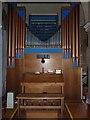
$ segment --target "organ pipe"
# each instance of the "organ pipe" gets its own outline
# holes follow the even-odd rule
[[[65,26],[64,30],[65,28],[64,35],[64,39],[65,51],[65,55],[66,53],[66,34],[67,36],[66,32],[67,28],[66,30],[67,23],[66,18],[65,16]]]
[[[67,13],[65,17],[63,21],[62,19],[62,48],[65,49],[65,53],[67,53],[69,49],[72,59],[73,57],[73,63],[75,59],[78,65],[79,61],[79,4],[76,4],[76,3],[70,7],[69,10],[71,10],[69,14],[68,12],[68,16]],[[68,8],[64,8],[64,10],[68,10]]]
[[[75,11],[76,9],[76,57],[77,65],[79,63],[78,59],[79,61],[79,4],[77,4],[76,7]]]
[[[13,14],[11,15],[13,16],[12,19],[12,52],[11,50],[12,54],[12,57],[16,58],[15,57],[15,42],[16,38],[15,40],[16,35],[15,37],[16,32],[15,29],[16,25],[15,22],[16,24],[15,17],[15,9],[12,9]],[[14,63],[14,62],[13,61],[13,63]]]
[[[13,67],[15,62],[15,56],[20,54],[17,54],[20,53],[21,55],[22,51],[22,47],[23,48],[24,48],[24,40],[25,38],[24,39],[25,35],[25,16],[23,15],[24,17],[22,18],[23,17],[19,15],[21,14],[18,14],[17,10],[21,9],[22,11],[22,9],[25,10],[25,8],[26,7],[15,7],[13,4],[9,3],[8,4],[8,23],[7,38],[7,60],[8,66]],[[25,13],[27,11],[23,12]],[[23,49],[23,51],[24,53],[24,49]],[[15,53],[16,50],[16,55]]]
[[[67,33],[66,38],[66,52],[68,52],[69,48],[69,16],[67,16],[66,19],[66,35]]]
[[[23,20],[21,18],[21,43],[20,47],[22,50],[23,46]]]
[[[20,25],[20,15],[18,18],[18,51],[20,48],[20,39],[21,41],[20,35],[21,37],[20,32],[20,28],[21,30]]]
[[[7,41],[8,46],[7,49],[7,54],[9,58],[11,55],[11,13],[12,15],[11,6],[9,2],[8,7],[8,34],[7,32],[8,40],[7,39],[8,43]]]
[[[16,11],[16,40],[15,49],[17,52],[18,44],[18,13]]]
[[[69,18],[69,41],[68,46],[69,44],[69,51],[71,55],[71,27],[72,23],[71,18],[71,13],[70,11]]]
[[[22,25],[23,29],[23,36],[22,47],[24,50],[25,42],[25,20],[23,20],[23,27]]]
[[[62,45],[61,46],[64,51],[65,48],[65,37],[64,33],[65,29],[65,20],[62,20]]]
[[[75,58],[75,9],[73,7],[72,12],[72,32],[71,30],[72,38],[72,57]]]

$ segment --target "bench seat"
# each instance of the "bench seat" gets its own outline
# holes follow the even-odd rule
[[[19,99],[33,99],[31,100],[38,99],[36,100],[41,99],[39,100],[48,99],[46,100],[51,99],[64,99],[64,95],[63,94],[59,94],[55,93],[57,94],[53,93],[55,94],[51,93],[53,94],[49,93],[48,94],[46,93],[47,94],[39,93],[20,93],[22,94],[18,94],[16,98]]]
[[[19,108],[23,108],[38,109],[61,109],[62,110],[64,106],[64,95],[63,94],[59,94],[55,93],[57,94],[53,93],[55,94],[47,93],[20,93],[22,94],[18,94],[16,98],[18,99],[18,104]],[[43,104],[36,104],[38,105],[32,104],[34,105],[28,104],[26,103],[31,101],[28,100],[34,100],[32,101],[41,100],[41,103]],[[58,104],[53,105],[52,102],[54,99],[54,103],[57,99],[60,104],[56,105]],[[49,105],[48,103],[48,99],[49,101],[49,102],[50,103],[50,100],[51,100],[51,104],[50,104]],[[45,105],[44,102],[47,101],[47,102]]]

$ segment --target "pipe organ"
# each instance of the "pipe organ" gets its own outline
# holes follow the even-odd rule
[[[13,8],[10,2],[8,5],[8,36],[7,35],[8,40],[8,44],[7,49],[8,54],[7,60],[8,58],[8,67],[12,67],[11,68],[15,65],[14,69],[7,68],[7,91],[14,91],[16,96],[21,90],[21,86],[22,88],[22,92],[21,94],[17,96],[18,102],[20,105],[19,107],[32,107],[36,108],[37,106],[29,106],[34,103],[33,102],[29,103],[29,101],[24,104],[29,104],[25,106],[20,101],[27,99],[32,100],[33,98],[34,93],[38,93],[39,97],[34,95],[34,99],[45,99],[46,96],[47,98],[47,104],[45,105],[48,105],[48,100],[50,100],[51,96],[53,97],[53,101],[49,104],[53,105],[52,104],[55,99],[58,99],[58,95],[59,93],[64,96],[59,97],[59,104],[57,104],[56,108],[62,107],[61,108],[63,111],[64,99],[64,97],[66,102],[67,101],[72,102],[81,101],[81,68],[79,67],[73,68],[72,65],[72,60],[75,67],[79,64],[79,4],[71,4],[71,6],[67,7],[62,7],[62,17],[61,26],[57,29],[58,25],[53,21],[53,27],[50,25],[46,26],[45,22],[46,23],[48,24],[47,19],[44,23],[45,18],[42,22],[39,19],[40,23],[39,25],[37,19],[31,21],[36,28],[30,28],[36,33],[32,34],[32,30],[27,29],[27,37],[25,42],[25,26],[25,15],[26,12],[24,7],[21,6],[19,7],[14,6]],[[44,27],[49,27],[54,28],[58,32],[54,32],[53,36],[52,36],[46,40],[46,38],[38,37],[38,38],[33,35],[37,35],[37,30],[39,30],[40,24],[42,25],[42,23],[45,24]],[[44,53],[49,55],[51,57],[50,58],[46,60],[44,64],[42,64],[40,59],[37,59],[37,55],[43,55]],[[43,28],[44,34],[44,35],[43,34],[42,29],[38,33],[40,32],[44,37],[48,32],[52,32],[53,30],[50,31],[50,28],[46,31],[47,33],[46,34]],[[61,77],[55,72],[57,70],[61,70],[62,72]],[[52,108],[54,106],[43,106],[42,105],[43,108],[48,107]],[[30,91],[32,95],[27,96],[27,95]],[[62,39],[60,39],[60,32],[62,35]],[[47,71],[54,71],[51,74]],[[42,72],[42,68],[44,68],[44,72]],[[41,104],[45,102],[41,100]],[[22,60],[20,59],[15,59],[18,58],[23,58]],[[53,96],[52,96],[52,92],[55,95]],[[39,47],[39,49],[37,48],[33,48],[35,47]],[[70,58],[68,59],[62,59],[64,58]],[[62,55],[62,50],[63,48],[63,53]],[[50,47],[55,47],[56,48],[52,48]],[[38,105],[39,109],[41,106],[39,106]],[[32,16],[34,17],[36,18],[36,16]],[[64,88],[64,92],[62,92],[63,90]],[[62,48],[60,48],[61,45]],[[52,23],[51,21],[50,24]],[[36,25],[37,22],[37,27]],[[38,39],[40,38],[41,40]],[[23,57],[24,54],[24,59]],[[18,80],[17,78],[18,75]],[[57,97],[56,95],[57,92]],[[51,94],[50,96],[48,95]]]
[[[15,67],[15,58],[23,58],[24,53],[24,49],[25,33],[25,18],[26,14],[25,16],[26,10],[25,12],[25,7],[21,6],[22,7],[17,7],[15,3],[8,3],[8,26],[7,37],[8,35],[7,40],[8,38],[7,42],[8,40],[7,44],[8,42],[7,49],[7,57],[8,55],[7,59],[8,67],[11,67],[11,69],[14,65]]]
[[[62,47],[64,56],[62,57],[66,58],[69,58],[71,56],[73,59],[73,63],[76,67],[79,63],[79,4],[77,3],[71,3],[71,6],[69,7],[63,7],[62,10]]]

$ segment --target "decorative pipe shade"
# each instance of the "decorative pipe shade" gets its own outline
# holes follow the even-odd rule
[[[40,40],[42,41],[46,41],[50,39],[48,38],[50,38],[57,32],[58,28],[58,15],[30,15],[29,17],[30,29],[31,31],[34,35],[35,36]]]

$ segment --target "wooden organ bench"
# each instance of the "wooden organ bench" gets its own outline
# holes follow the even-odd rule
[[[63,112],[64,106],[64,86],[63,75],[61,74],[36,74],[38,75],[34,74],[26,73],[25,75],[24,73],[23,79],[21,84],[22,92],[19,94],[18,94],[16,98],[18,99],[18,104],[19,108],[23,108],[38,109],[61,109],[61,113]]]

